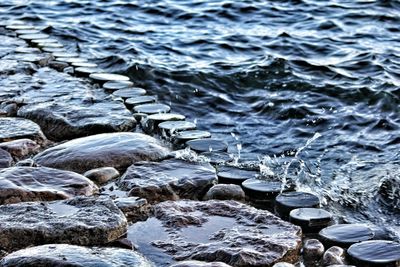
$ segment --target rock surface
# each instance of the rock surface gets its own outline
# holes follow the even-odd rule
[[[109,181],[118,177],[119,177],[120,173],[115,168],[111,167],[101,167],[103,168],[99,168],[88,171],[84,173],[84,176],[88,178],[94,182],[98,184],[103,184]]]
[[[0,206],[0,247],[6,250],[10,251],[30,246],[36,245],[56,243],[66,243],[80,245],[95,245],[104,244],[116,240],[126,232],[127,228],[127,221],[124,215],[115,205],[111,199],[107,198],[81,197],[77,197],[73,199],[68,200],[49,202],[32,202],[4,205]]]
[[[241,187],[239,185],[231,184],[217,184],[210,188],[208,192],[206,194],[204,198],[204,200],[209,200],[213,199],[222,200],[231,200],[244,201],[245,199],[245,194]]]
[[[66,171],[42,167],[35,168],[29,167],[13,167],[0,170],[0,204],[7,204],[31,201],[47,201],[65,199],[80,195],[89,196],[98,191],[97,186],[87,178],[73,172]]]
[[[154,138],[140,133],[111,133],[107,134],[101,134],[75,139],[48,149],[39,154],[34,158],[40,165],[83,173],[89,170],[102,167],[113,167],[119,170],[123,170],[132,164],[139,161],[148,160],[156,161],[162,159],[168,155],[169,150],[161,145],[161,143]]]
[[[0,148],[0,168],[6,168],[10,167],[13,161],[13,159],[10,154],[6,151]]]
[[[19,158],[22,158],[30,154],[37,152],[40,147],[35,141],[28,139],[19,139],[17,140],[0,143],[0,148],[5,150],[9,152],[12,156]]]
[[[217,180],[214,167],[207,163],[193,163],[174,159],[170,159],[159,162],[139,162],[129,167],[124,175],[120,179],[118,183],[123,190],[130,190],[129,195],[147,199],[151,203],[155,203],[166,200],[189,199],[193,199],[197,200],[201,199],[210,187],[215,184]]]
[[[196,260],[209,262],[220,261],[235,266],[271,266],[275,263],[283,261],[294,262],[298,261],[298,254],[301,244],[301,232],[300,228],[282,220],[267,211],[259,210],[235,201],[213,201],[168,201],[160,203],[154,206],[154,217],[149,218],[146,222],[139,222],[132,225],[128,231],[128,237],[138,248],[144,254],[149,255],[150,259],[154,261],[157,266],[167,266],[175,261]]]
[[[73,245],[61,244],[50,244],[23,249],[10,254],[0,261],[0,266],[5,267],[11,267],[58,266],[91,267],[123,267],[127,266],[144,267],[150,267],[154,265],[138,253],[127,249],[100,247],[85,247]]]
[[[39,143],[43,143],[46,139],[39,126],[35,123],[29,120],[21,118],[15,118],[13,117],[9,118],[4,117],[0,117],[0,142],[5,142],[20,139],[28,138],[36,141]]]

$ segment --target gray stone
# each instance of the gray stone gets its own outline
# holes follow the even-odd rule
[[[307,260],[309,260],[313,261],[318,260],[323,256],[325,249],[322,243],[317,239],[307,239],[304,244],[303,249],[303,257]]]
[[[230,265],[228,265],[222,262],[210,262],[192,261],[182,261],[184,262],[179,262],[170,266],[171,267],[230,267]]]
[[[6,151],[0,148],[0,169],[3,168],[7,168],[11,166],[13,161],[13,159],[10,154]]]
[[[0,148],[5,150],[10,153],[13,157],[20,158],[22,158],[26,156],[34,153],[38,151],[40,147],[35,141],[28,139],[19,139],[17,140],[0,143]]]
[[[138,267],[150,267],[155,266],[138,253],[127,249],[103,247],[86,247],[64,244],[50,244],[23,249],[10,254],[0,261],[0,266],[5,267],[34,267],[39,266],[43,267],[48,266],[58,266],[91,267],[123,267],[127,266]]]
[[[149,205],[146,199],[134,197],[126,197],[122,198],[118,198],[114,201],[117,206],[125,215],[130,222],[134,222],[146,220],[149,216],[151,211],[151,205]]]
[[[66,199],[81,195],[85,196],[89,196],[98,191],[97,186],[87,178],[83,176],[73,172],[66,171],[42,167],[35,168],[29,167],[11,167],[11,168],[0,169],[0,204],[6,204],[31,201],[46,201]]]
[[[29,202],[5,205],[0,206],[0,247],[9,251],[35,245],[58,243],[66,243],[80,245],[97,245],[109,243],[121,237],[127,231],[127,221],[124,215],[115,205],[110,198],[77,197],[69,200],[49,202]]]
[[[129,167],[124,175],[120,179],[118,183],[123,190],[130,190],[129,195],[145,198],[151,203],[155,203],[166,200],[189,199],[193,199],[197,200],[201,199],[210,187],[216,183],[217,179],[214,168],[208,163],[195,163],[172,159],[159,162],[139,162]]]
[[[212,201],[168,201],[160,203],[154,206],[154,217],[150,217],[146,222],[138,222],[130,226],[128,232],[128,238],[137,246],[139,251],[146,255],[158,266],[164,266],[178,261],[195,260],[210,262],[220,261],[233,266],[271,266],[280,261],[297,262],[301,245],[301,232],[300,228],[282,220],[265,210],[259,210],[244,204],[233,201]]]
[[[328,266],[329,265],[344,265],[345,263],[345,250],[340,247],[337,246],[333,246],[331,247],[325,251],[322,261],[324,265]]]
[[[8,118],[4,117],[4,118],[0,117],[0,142],[5,142],[14,140],[19,139],[24,139],[26,138],[34,140],[39,143],[43,143],[46,139],[39,126],[35,123],[29,120],[21,118],[13,118],[15,117]]]
[[[101,134],[75,139],[48,149],[35,156],[35,161],[40,165],[83,173],[89,170],[102,167],[113,167],[119,170],[123,170],[135,162],[146,160],[155,161],[165,158],[168,154],[169,150],[163,146],[159,141],[152,137],[139,133],[110,133],[108,134]]]
[[[217,184],[210,188],[210,189],[206,194],[204,198],[204,200],[216,199],[221,200],[231,200],[244,201],[245,199],[245,194],[241,187],[239,185],[231,184]]]
[[[91,170],[90,170],[84,173],[84,176],[88,178],[98,184],[103,184],[107,182],[120,176],[120,173],[115,168],[111,167],[101,167],[103,168],[99,168]]]

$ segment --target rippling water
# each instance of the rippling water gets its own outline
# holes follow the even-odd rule
[[[171,105],[174,112],[180,112],[197,121],[199,128],[209,130],[217,137],[225,139],[231,146],[231,153],[240,143],[242,159],[263,159],[266,166],[277,172],[298,177],[298,183],[322,194],[333,209],[337,207],[348,220],[367,220],[389,227],[400,235],[399,206],[385,205],[377,199],[377,191],[382,179],[400,176],[400,2],[396,0],[364,1],[347,0],[323,1],[312,0],[266,1],[161,0],[157,1],[101,0],[96,1],[74,0],[11,1],[3,0],[0,5],[1,19],[20,19],[47,27],[46,31],[59,38],[72,50],[80,51],[109,71],[128,74],[138,85],[159,96],[160,100]]]

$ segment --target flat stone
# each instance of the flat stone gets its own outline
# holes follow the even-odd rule
[[[338,264],[340,265],[345,264],[345,252],[343,248],[336,246],[332,246],[325,252],[322,259],[322,263],[326,266],[330,265],[334,265]]]
[[[58,43],[58,40],[56,39],[51,38],[48,38],[44,39],[40,39],[32,40],[31,42],[34,44],[52,43]]]
[[[127,229],[127,221],[124,215],[108,197],[97,198],[93,197],[78,197],[68,200],[49,202],[29,202],[14,204],[0,206],[0,240],[0,247],[10,251],[36,245],[59,243],[64,243],[87,246],[105,244],[114,241],[123,235]]]
[[[23,30],[18,30],[14,31],[18,34],[16,35],[32,34],[36,34],[40,33],[40,31],[36,29],[21,29]]]
[[[64,46],[63,44],[56,42],[40,42],[36,44],[40,47],[55,48],[63,48]]]
[[[121,189],[130,191],[129,195],[147,199],[151,203],[155,203],[166,200],[189,199],[201,200],[209,188],[217,182],[215,170],[209,163],[195,163],[172,159],[159,162],[139,162],[129,167],[124,175],[120,179],[118,183]]]
[[[45,52],[53,53],[54,52],[65,52],[65,49],[62,47],[42,47],[41,49]]]
[[[17,54],[10,55],[5,57],[5,59],[9,59],[26,62],[38,64],[38,65],[42,66],[46,65],[48,60],[50,58],[43,54],[33,53],[30,54],[26,53],[15,53]]]
[[[183,262],[179,262],[172,265],[169,267],[229,267],[232,265],[228,265],[222,262],[210,262],[192,261],[181,261]]]
[[[7,76],[13,75],[18,73],[18,75],[22,76],[21,73],[27,73],[29,74],[35,71],[36,67],[35,65],[30,63],[31,62],[19,62],[18,60],[14,59],[4,59],[0,60],[0,75],[9,75]],[[3,86],[2,91],[6,90]],[[7,79],[2,79],[5,80]]]
[[[104,82],[103,87],[104,89],[112,91],[118,90],[126,88],[133,87],[133,83],[130,81],[109,81],[105,83]]]
[[[234,159],[233,155],[226,152],[218,152],[212,151],[214,152],[204,152],[199,155],[203,157],[212,164],[219,165],[225,164],[233,161]],[[239,183],[241,186],[242,180],[241,182],[233,180],[234,181],[225,181],[219,177],[218,176],[219,183]]]
[[[199,153],[205,152],[218,151],[227,151],[228,147],[227,143],[221,140],[207,138],[205,139],[201,139],[191,140],[186,143],[187,146],[191,149]]]
[[[217,168],[218,183],[229,184],[235,184],[240,185],[245,181],[249,179],[253,179],[257,177],[259,173],[255,171],[242,169],[235,167],[226,166],[222,166]]]
[[[93,68],[97,68],[98,66],[97,64],[88,62],[72,62],[71,65],[75,67],[80,67]],[[60,52],[54,52],[57,53],[62,53]]]
[[[198,139],[209,138],[211,137],[211,133],[207,131],[199,130],[188,130],[186,131],[182,131],[177,133],[174,137],[177,143],[183,143],[190,140]]]
[[[289,218],[289,214],[293,209],[302,208],[319,208],[320,204],[319,198],[315,195],[310,193],[304,192],[285,192],[280,194],[276,197],[275,204],[275,210],[281,217],[285,218]]]
[[[158,123],[158,127],[161,131],[161,134],[166,136],[170,136],[177,132],[196,129],[196,124],[186,121],[166,121],[159,124]]]
[[[33,40],[42,39],[46,39],[50,36],[46,34],[27,34],[25,35],[21,35],[18,37],[24,40]]]
[[[137,96],[133,97],[126,99],[125,103],[128,108],[131,108],[138,105],[145,104],[153,103],[157,101],[157,97],[155,96]],[[121,90],[116,91],[117,92]]]
[[[21,24],[12,24],[7,26],[6,25],[6,29],[15,30],[28,30],[35,29],[35,27],[31,25]]]
[[[58,61],[70,63],[77,62],[87,62],[87,59],[83,58],[75,57],[77,58],[73,57],[56,57],[57,62]]]
[[[120,173],[115,168],[111,167],[104,167],[100,168],[94,169],[88,171],[84,173],[84,176],[88,178],[92,181],[98,184],[103,184],[111,180],[119,177]]]
[[[161,113],[157,114],[152,114],[148,116],[143,120],[141,120],[141,125],[143,129],[146,133],[152,133],[156,130],[158,125],[163,122],[168,121],[181,121],[185,120],[185,116],[180,114],[170,113]]]
[[[251,178],[253,179],[248,179],[243,182],[242,186],[246,194],[250,199],[257,200],[270,200],[275,199],[275,197],[283,191],[287,191],[288,189],[287,188],[283,186],[282,182],[278,181],[264,180],[266,179]]]
[[[145,104],[139,105],[134,107],[134,111],[136,112],[148,114],[167,113],[170,111],[170,106],[163,104],[154,103],[152,104]]]
[[[169,151],[166,147],[162,146],[160,142],[154,138],[140,133],[132,133],[125,132],[119,133],[100,134],[81,138],[70,141],[64,143],[48,149],[39,154],[34,158],[37,163],[44,166],[74,171],[79,173],[83,173],[89,170],[102,167],[113,167],[119,170],[123,170],[135,162],[146,160],[153,161],[157,161],[163,159],[168,155]]]
[[[300,209],[295,209],[291,211],[289,217],[291,222],[297,225],[301,226],[304,232],[318,232],[318,231],[332,223],[332,214],[325,210],[317,208],[298,208]]]
[[[88,77],[90,74],[98,72],[99,70],[98,68],[82,67],[78,67],[74,69],[74,72],[77,76]]]
[[[146,220],[150,215],[151,210],[151,206],[146,199],[135,197],[125,197],[121,198],[116,198],[115,203],[120,210],[124,213],[127,218],[129,222],[133,222],[142,221]]]
[[[113,81],[129,81],[129,77],[123,75],[107,73],[94,73],[90,75],[90,78],[96,81],[102,82]]]
[[[274,263],[273,267],[295,267],[295,265],[288,263],[284,262],[280,262],[275,264]]]
[[[129,227],[128,237],[141,253],[146,255],[158,266],[168,266],[176,261],[195,260],[209,262],[222,262],[235,266],[270,266],[279,261],[295,262],[298,260],[301,243],[301,229],[280,219],[267,211],[259,210],[235,201],[168,201],[157,204],[154,208],[154,216],[143,222],[136,223]]]
[[[352,262],[358,266],[363,266],[367,267],[372,266],[376,266],[395,267],[400,266],[400,243],[391,241],[375,240],[371,241],[366,241],[354,244],[349,248],[347,252],[350,257]]]
[[[338,246],[347,248],[351,245],[362,241],[366,241],[370,240],[374,238],[374,232],[367,225],[359,224],[339,224],[337,225],[333,225],[323,229],[319,232],[319,236],[322,242],[330,246]]]
[[[106,267],[123,267],[127,266],[138,267],[152,267],[154,265],[141,255],[134,251],[126,249],[105,247],[86,247],[64,244],[51,244],[49,245],[45,245],[33,247],[17,251],[8,255],[0,261],[0,266],[5,267],[47,266],[63,266],[86,267],[93,267],[97,266]]]
[[[11,166],[13,162],[13,159],[11,155],[6,151],[0,148],[0,169],[3,168],[7,168]],[[0,171],[1,173],[1,169]]]
[[[85,196],[89,196],[98,191],[97,186],[93,184],[90,180],[83,176],[73,172],[66,171],[42,167],[35,168],[29,167],[13,167],[0,170],[0,205],[32,201],[48,201],[66,199],[81,195]]]
[[[30,120],[21,118],[12,118],[0,117],[0,142],[5,142],[20,139],[24,139],[26,138],[31,139],[39,143],[45,143],[46,138],[38,125]]]
[[[40,53],[40,50],[38,48],[30,47],[17,47],[14,51],[17,53],[23,53],[27,54],[34,53]]]
[[[59,57],[64,58],[75,58],[79,57],[79,54],[75,53],[67,52],[55,52],[51,54],[53,55],[53,56],[57,58]]]
[[[124,99],[130,98],[138,96],[145,95],[146,94],[146,90],[136,87],[128,87],[130,88],[125,88],[114,91],[113,94],[114,96],[123,98]]]
[[[245,194],[241,187],[239,185],[229,184],[217,184],[210,188],[208,192],[206,194],[204,198],[204,200],[209,200],[213,199],[222,200],[231,200],[244,201],[245,199]]]

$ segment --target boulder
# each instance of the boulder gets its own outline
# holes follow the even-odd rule
[[[167,200],[188,199],[193,199],[197,200],[201,199],[210,187],[216,183],[217,179],[214,168],[208,163],[195,163],[174,159],[170,159],[159,162],[139,162],[129,167],[124,175],[120,179],[118,183],[121,189],[130,191],[129,195],[147,199],[151,203],[155,203]]]
[[[124,170],[133,163],[145,160],[155,161],[163,159],[168,155],[169,151],[166,147],[162,146],[160,142],[154,138],[140,133],[110,133],[106,134],[101,134],[75,139],[48,149],[37,155],[34,158],[37,163],[44,166],[73,171],[83,173],[89,170],[102,167],[113,167],[119,170]]]
[[[141,252],[149,257],[156,265],[171,264],[176,261],[195,260],[209,262],[222,262],[234,266],[271,266],[278,262],[284,261],[293,263],[298,261],[302,234],[300,228],[282,220],[268,211],[256,209],[247,205],[234,201],[198,201],[183,200],[179,201],[168,201],[160,203],[154,206],[154,216],[143,222],[138,222],[130,226],[128,230],[128,238]]]
[[[10,167],[12,168],[0,169],[0,204],[7,204],[31,201],[48,201],[66,199],[81,195],[85,196],[89,196],[98,191],[97,186],[90,180],[83,176],[73,172],[41,167],[36,168],[30,167]]]
[[[144,257],[138,253],[127,249],[103,247],[86,247],[64,244],[51,244],[33,247],[20,250],[10,254],[0,261],[0,266],[5,267],[18,267],[51,266],[57,266],[92,267],[99,266],[106,267],[123,267],[127,266],[144,267],[150,267],[154,266]]]
[[[107,197],[98,198],[92,197],[77,197],[73,199],[50,202],[29,202],[5,205],[0,206],[0,247],[6,250],[10,251],[36,245],[59,243],[64,243],[88,246],[104,244],[114,241],[123,235],[127,229],[127,221],[123,213],[119,210],[111,199]]]
[[[10,167],[13,161],[13,159],[10,154],[6,151],[0,148],[0,169],[2,168],[6,168]]]
[[[210,188],[208,192],[206,194],[204,198],[204,200],[216,199],[223,200],[231,200],[244,201],[245,199],[245,194],[241,187],[239,185],[231,184],[217,184]]]
[[[107,182],[120,176],[119,171],[112,167],[101,167],[103,168],[99,168],[88,171],[84,173],[84,176],[88,178],[94,182],[98,184],[103,184]]]
[[[0,143],[0,148],[5,150],[9,152],[13,157],[22,158],[30,154],[37,152],[40,147],[35,141],[28,139],[19,139],[17,140]]]
[[[0,117],[0,142],[5,142],[14,140],[18,139],[22,139],[26,138],[34,140],[39,143],[43,143],[47,139],[42,132],[40,127],[35,123],[27,119],[11,117]]]

